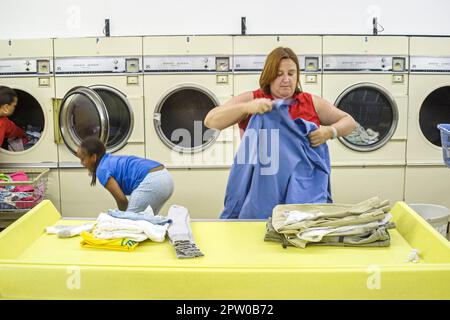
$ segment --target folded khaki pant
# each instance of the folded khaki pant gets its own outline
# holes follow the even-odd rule
[[[308,244],[322,245],[363,246],[389,246],[390,242],[388,228],[394,228],[395,224],[386,222],[390,208],[389,201],[381,201],[377,196],[356,204],[298,204],[278,205],[273,210],[272,218],[267,225],[265,240],[281,242],[284,246],[291,245],[303,248]]]
[[[340,236],[324,236],[320,242],[310,242],[298,241],[294,236],[289,242],[286,238],[286,234],[277,233],[269,219],[266,225],[266,232],[264,237],[264,241],[272,241],[280,243],[285,247],[290,246],[296,246],[301,248],[305,248],[307,243],[307,245],[329,246],[344,246],[367,247],[388,247],[390,244],[390,236],[387,230],[396,226],[392,223],[387,224],[386,227],[381,227],[358,235]]]
[[[273,225],[276,231],[280,233],[297,233],[302,230],[313,227],[336,227],[348,225],[353,225],[379,221],[383,220],[390,208],[388,200],[382,201],[377,197],[375,197],[354,205],[344,204],[301,204],[279,205],[273,209],[272,220]],[[311,213],[312,217],[302,221],[286,225],[287,213],[291,211],[301,211]]]

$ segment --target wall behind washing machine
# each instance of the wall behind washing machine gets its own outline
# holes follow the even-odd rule
[[[246,1],[236,0],[221,1],[201,0],[180,1],[176,0],[167,0],[162,2],[131,0],[78,0],[64,1],[40,0],[38,4],[33,0],[0,0],[0,10],[2,17],[0,24],[0,38],[7,39],[58,37],[70,37],[101,36],[105,18],[111,19],[111,36],[146,35],[208,34],[241,34],[240,20],[243,15],[247,18],[247,34],[372,34],[372,17],[376,16],[385,30],[382,34],[435,35],[450,35],[450,25],[448,18],[450,4],[449,0],[434,0],[427,2],[420,0],[401,1],[397,0],[348,0],[333,2],[325,0],[308,1],[304,0],[286,0],[282,4],[278,1],[250,0]]]

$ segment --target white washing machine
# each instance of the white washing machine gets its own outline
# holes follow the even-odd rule
[[[441,143],[440,132],[437,128],[438,123],[450,123],[450,37],[410,37],[410,52],[409,115],[407,151],[407,161],[405,187],[405,200],[409,203],[431,203],[440,204],[450,208],[450,169],[444,165]]]
[[[252,91],[259,88],[259,80],[267,55],[274,49],[278,47],[287,47],[292,49],[298,56],[300,67],[300,83],[303,91],[320,96],[322,96],[322,36],[284,36],[272,35],[270,36],[236,36],[233,38],[234,54],[233,65],[234,77],[234,92],[236,96],[247,91]],[[240,142],[240,133],[237,124],[235,127],[235,150]]]
[[[174,177],[175,188],[173,196],[163,209],[163,213],[170,204],[177,203],[188,207],[192,217],[201,218],[217,218],[223,207],[223,200],[229,168],[233,160],[234,153],[233,144],[233,127],[221,131],[208,129],[203,124],[207,113],[213,108],[229,100],[233,93],[233,79],[231,70],[232,56],[232,36],[157,36],[143,38],[144,63],[146,157],[162,162],[167,167]]]
[[[145,157],[142,58],[142,37],[107,37],[105,38],[89,38],[55,39],[54,43],[55,57],[55,74],[56,96],[58,100],[58,124],[61,136],[58,144],[61,187],[61,207],[63,216],[95,217],[103,210],[117,207],[113,197],[97,181],[97,186],[93,188],[89,185],[90,180],[87,169],[83,168],[75,154],[82,140],[89,136],[97,136],[104,142],[109,153],[140,156]]]
[[[352,115],[359,126],[350,135],[328,142],[332,166],[332,177],[331,182],[334,202],[355,203],[377,195],[391,201],[404,200],[404,176],[407,130],[408,90],[408,36],[323,36],[323,97],[334,105]]]
[[[0,150],[0,157],[1,161],[0,168],[51,168],[47,184],[47,196],[59,209],[59,181],[57,167],[58,155],[54,135],[54,125],[52,101],[55,91],[52,62],[53,58],[53,39],[25,39],[23,40],[0,40],[0,86],[7,86],[13,88],[18,95],[18,103],[14,114],[9,117],[16,125],[25,129],[27,133],[27,140],[18,139],[10,142],[6,138]]]

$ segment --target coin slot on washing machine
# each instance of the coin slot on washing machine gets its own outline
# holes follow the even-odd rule
[[[406,59],[403,57],[393,57],[392,60],[392,70],[396,72],[404,72],[406,68],[405,67],[406,63]]]
[[[436,125],[443,123],[450,123],[450,107],[449,103],[450,99],[450,86],[446,86],[437,89],[430,93],[425,99],[420,107],[419,116],[419,123],[421,131],[424,136],[429,142],[438,147],[442,147],[440,132]]]
[[[318,71],[319,69],[319,58],[317,57],[305,57],[305,70],[308,71]]]
[[[126,72],[129,73],[135,73],[139,72],[139,59],[137,58],[128,58],[124,61],[126,61]]]
[[[11,139],[4,139],[2,147],[3,149],[15,152],[23,151],[31,148],[40,140],[45,124],[45,120],[43,108],[33,96],[27,92],[18,89],[14,89],[18,97],[18,102],[14,113],[9,118],[19,127],[25,130],[25,136],[21,138]]]
[[[176,89],[167,94],[163,100],[157,105],[154,116],[154,122],[157,133],[162,142],[171,149],[183,153],[192,153],[201,151],[206,149],[216,140],[219,135],[219,131],[210,129],[204,126],[204,120],[209,111],[220,104],[212,94],[201,88],[184,86]]]
[[[365,83],[353,86],[344,91],[338,98],[335,104],[338,108],[346,112],[352,116],[357,123],[357,128],[347,136],[338,138],[342,143],[351,149],[362,152],[375,150],[385,145],[393,135],[397,126],[398,120],[398,109],[393,97],[382,88],[374,84]]]
[[[229,57],[216,57],[216,71],[224,72],[228,72],[230,69]]]
[[[46,74],[50,73],[50,61],[48,60],[37,60],[37,73],[40,74]]]

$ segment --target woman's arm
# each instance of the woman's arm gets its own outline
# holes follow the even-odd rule
[[[128,206],[128,200],[124,194],[116,180],[115,181],[114,177],[110,177],[107,182],[105,186],[105,187],[113,196],[116,201],[119,210],[123,211],[127,211],[126,210]]]
[[[318,130],[311,132],[309,136],[311,144],[314,147],[326,142],[326,140],[333,138],[333,127],[336,131],[337,136],[345,136],[351,133],[356,127],[356,123],[352,116],[338,108],[323,98],[313,95],[312,97],[315,108],[322,125]]]
[[[263,113],[271,111],[272,107],[272,101],[269,99],[253,99],[253,92],[245,92],[227,101],[224,105],[218,106],[211,110],[210,111],[205,118],[204,123],[207,128],[222,130],[243,120],[249,115],[256,113]]]
[[[8,118],[7,117],[5,122],[6,128],[7,138],[11,138],[24,137],[25,135],[25,130],[19,127],[12,121]]]

